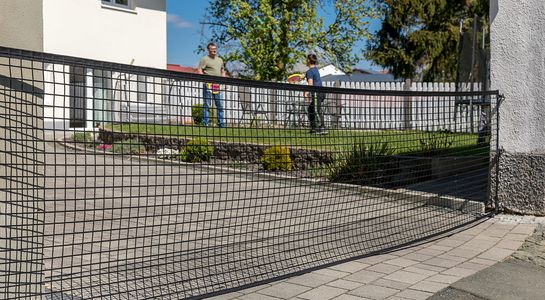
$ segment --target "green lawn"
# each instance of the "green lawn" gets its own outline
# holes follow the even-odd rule
[[[189,138],[204,137],[211,141],[216,141],[236,143],[249,143],[271,145],[280,145],[308,149],[331,150],[350,148],[355,142],[362,142],[366,144],[382,143],[387,142],[389,147],[397,154],[412,153],[422,151],[422,142],[432,144],[431,148],[449,148],[444,150],[450,154],[463,155],[488,155],[488,146],[480,146],[476,145],[477,134],[434,133],[414,130],[401,131],[397,130],[351,130],[347,129],[329,130],[328,135],[317,135],[309,134],[307,129],[245,128],[226,128],[191,126],[167,125],[128,124],[126,125],[115,125],[111,128],[115,131],[127,133],[133,133],[168,136]],[[444,147],[447,140],[450,146]]]

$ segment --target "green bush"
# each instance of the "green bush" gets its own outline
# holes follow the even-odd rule
[[[392,182],[394,174],[398,172],[398,160],[393,156],[394,151],[388,147],[388,143],[376,144],[372,144],[368,145],[362,142],[353,144],[351,151],[342,152],[336,156],[333,163],[329,165],[328,177],[331,181],[338,182],[362,185],[383,186],[387,186]]]
[[[192,109],[191,110],[193,121],[195,125],[203,125],[204,113],[204,105],[201,103],[197,104],[192,105]],[[210,114],[209,116],[210,120],[210,125],[215,126],[218,122],[216,109],[213,104],[210,108]]]
[[[93,137],[91,133],[89,132],[75,132],[72,137],[75,142],[78,143],[84,143],[93,142]]]
[[[145,153],[146,150],[144,145],[137,139],[128,139],[130,140],[117,141],[113,143],[111,150],[113,153],[128,154],[138,154]]]
[[[78,144],[84,144],[84,146],[89,147],[93,147],[94,143],[93,135],[89,132],[74,132],[74,135],[72,135],[72,139]]]
[[[436,155],[447,150],[452,146],[453,142],[453,138],[452,133],[448,130],[438,130],[440,131],[427,133],[426,138],[419,139],[420,148],[420,152],[423,154],[432,155]]]
[[[292,170],[292,161],[290,157],[290,152],[289,148],[287,148],[280,146],[274,146],[265,150],[263,156],[261,160],[263,166],[265,170],[274,171],[288,171]]]
[[[180,160],[187,162],[201,162],[210,161],[213,156],[214,148],[206,139],[198,138],[188,142],[180,154]]]

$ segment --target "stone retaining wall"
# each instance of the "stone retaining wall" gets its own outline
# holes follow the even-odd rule
[[[162,148],[181,149],[191,139],[183,137],[178,137],[115,132],[101,129],[99,132],[99,139],[108,144],[112,144],[116,141],[138,138],[145,146],[147,151],[154,152]],[[237,161],[242,161],[252,163],[259,163],[264,151],[273,145],[264,145],[248,143],[233,143],[217,141],[209,141],[214,148],[214,156],[219,159]],[[302,170],[319,167],[331,163],[333,158],[332,152],[288,147],[290,150],[290,156],[295,170]]]
[[[489,158],[485,156],[438,157],[396,156],[396,171],[390,181],[396,186],[400,186],[447,177],[486,166]],[[101,129],[99,133],[99,139],[106,143],[111,144],[116,141],[138,138],[145,146],[147,151],[154,152],[162,148],[182,149],[190,139],[185,137],[178,137],[117,132]],[[272,146],[249,143],[233,143],[217,141],[210,142],[214,147],[214,156],[220,160],[239,161],[259,164],[265,150]],[[294,170],[303,170],[323,167],[333,162],[333,153],[328,151],[289,147]]]

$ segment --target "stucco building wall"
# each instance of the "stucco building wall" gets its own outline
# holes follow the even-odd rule
[[[166,5],[165,0],[137,0],[134,9],[119,9],[103,3],[97,0],[49,0],[44,2],[44,52],[67,55],[140,66],[166,69]]]
[[[508,210],[524,213],[545,215],[545,131],[545,30],[545,1],[541,0],[491,0],[491,79],[492,89],[497,89],[506,97],[500,108],[499,145],[506,151],[500,160],[500,201]]]
[[[37,51],[43,51],[43,19],[42,0],[2,0],[0,3],[0,46]]]

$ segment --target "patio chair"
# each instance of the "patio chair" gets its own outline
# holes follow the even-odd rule
[[[265,119],[268,120],[267,111],[263,107],[263,103],[256,101],[255,96],[252,101],[252,91],[250,87],[240,86],[238,89],[238,95],[240,106],[242,110],[242,114],[239,121],[239,125],[246,121],[251,124],[254,121],[258,119],[258,115],[264,115]]]
[[[306,124],[308,112],[307,111],[307,103],[302,99],[295,99],[292,97],[288,97],[284,104],[286,113],[285,124],[286,127],[304,127]]]

